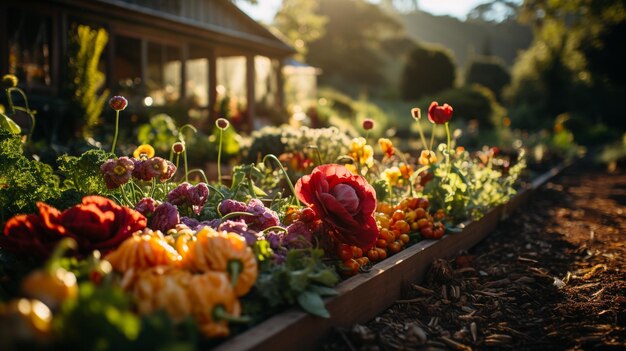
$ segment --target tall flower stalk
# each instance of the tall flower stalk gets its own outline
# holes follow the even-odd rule
[[[120,96],[114,96],[109,100],[109,104],[112,109],[116,111],[116,115],[115,132],[113,141],[112,146],[111,153],[115,154],[115,150],[118,136],[119,128],[119,113],[127,107],[128,101],[124,97]]]
[[[223,143],[223,133],[229,126],[229,121],[223,118],[218,118],[215,123],[219,131],[218,157],[217,162],[218,183],[221,187],[222,184],[221,163],[221,158]]]

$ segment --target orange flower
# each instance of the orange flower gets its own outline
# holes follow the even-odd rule
[[[409,179],[412,174],[413,174],[413,169],[411,166],[404,163],[400,163],[399,165],[399,169],[403,178],[408,179]]]
[[[437,162],[437,158],[435,153],[432,151],[427,150],[423,150],[418,160],[419,164],[424,166],[433,164]]]
[[[382,151],[387,157],[391,157],[394,155],[395,151],[393,145],[393,144],[390,139],[384,138],[380,138],[378,142],[380,147]]]

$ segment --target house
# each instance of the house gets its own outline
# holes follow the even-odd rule
[[[134,106],[141,105],[152,108],[173,105],[194,111],[199,118],[215,118],[216,104],[226,96],[243,111],[242,115],[250,125],[257,115],[284,110],[282,63],[294,50],[227,0],[3,0],[0,4],[0,72],[16,74],[27,94],[57,96],[62,94],[68,58],[68,34],[73,25],[85,24],[95,28],[104,28],[108,34],[108,41],[99,66],[106,76],[106,86],[112,94],[124,94]]]

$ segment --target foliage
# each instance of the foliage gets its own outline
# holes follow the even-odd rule
[[[177,341],[178,333],[172,322],[164,312],[158,313],[142,318],[136,315],[132,309],[132,302],[129,295],[125,294],[121,289],[108,285],[97,286],[88,282],[79,285],[79,297],[75,300],[70,300],[63,305],[59,315],[55,316],[54,325],[60,342],[57,346],[61,349],[84,350],[129,350],[144,349],[167,350],[194,350],[193,342]],[[182,328],[192,329],[191,323],[185,323]]]
[[[93,135],[95,127],[100,124],[100,116],[109,93],[107,89],[100,94],[97,93],[105,83],[105,77],[104,73],[98,70],[100,58],[108,40],[108,33],[102,28],[97,30],[93,29],[88,26],[78,25],[70,38],[69,61],[69,88],[72,100],[76,103],[76,113],[80,118],[84,118],[85,122],[82,132],[84,137],[89,137]]]
[[[455,80],[456,68],[451,53],[442,47],[418,45],[411,52],[404,67],[400,89],[403,100],[415,100],[429,94],[433,94],[453,87]]]
[[[615,110],[621,108],[619,104],[626,98],[626,83],[623,64],[626,54],[620,38],[626,27],[626,5],[624,1],[597,1],[587,0],[542,2],[529,0],[524,3],[522,18],[535,24],[535,39],[531,47],[520,56],[513,69],[512,85],[507,95],[511,105],[511,116],[515,126],[525,128],[549,128],[556,117],[564,113],[571,114],[572,120],[580,122],[575,133],[587,133],[594,124],[602,123],[610,127],[615,127],[623,130],[626,126],[622,118],[615,118]]]
[[[140,144],[148,144],[154,147],[156,151],[163,153],[169,153],[171,147],[178,139],[178,129],[173,119],[166,114],[158,114],[151,117],[149,123],[139,126],[137,133],[137,139]]]
[[[334,163],[338,157],[346,153],[351,138],[334,127],[328,128],[318,128],[316,129],[305,127],[296,128],[284,126],[279,128],[273,127],[265,127],[252,133],[250,146],[246,149],[247,159],[250,162],[255,162],[260,155],[273,154],[278,155],[291,152],[303,152],[316,163]]]
[[[308,52],[308,43],[318,39],[324,35],[327,18],[322,15],[316,14],[318,2],[309,0],[283,0],[280,8],[275,16],[273,25],[285,36],[298,52],[296,59],[303,60],[306,56]]]
[[[431,101],[437,101],[441,103],[447,103],[454,106],[454,116],[455,121],[461,120],[465,121],[474,120],[478,121],[480,127],[486,129],[500,125],[501,121],[505,114],[504,108],[498,104],[493,94],[490,90],[480,86],[474,85],[451,89],[423,98],[415,104],[426,112]]]
[[[260,273],[256,286],[260,294],[271,307],[286,304],[292,305],[297,303],[307,312],[326,318],[330,316],[324,305],[322,297],[337,294],[332,288],[338,281],[338,277],[332,268],[321,262],[325,252],[319,249],[301,250],[290,250],[283,264],[275,265],[267,271]]]
[[[516,194],[515,185],[526,165],[523,150],[520,150],[516,160],[499,160],[489,154],[489,150],[485,150],[482,157],[471,157],[469,152],[452,153],[450,168],[443,162],[431,166],[429,171],[434,173],[434,179],[426,184],[424,194],[428,196],[434,209],[443,209],[450,217],[453,223],[459,223],[467,219],[477,220],[490,209],[496,206],[507,202]],[[439,152],[445,152],[446,146],[442,143],[439,148]],[[509,162],[513,165],[506,166]]]
[[[59,182],[59,177],[55,175],[51,166],[33,159],[30,159],[23,155],[20,137],[0,129],[0,204],[1,202],[0,222],[3,222],[11,216],[20,213],[28,213],[35,212],[37,201],[50,201],[60,197]]]
[[[378,6],[363,0],[320,0],[318,14],[328,18],[325,35],[310,43],[309,52],[306,59],[309,64],[321,68],[324,73],[320,78],[320,83],[337,87],[354,95],[361,92],[365,89],[372,94],[384,92],[390,88],[388,75],[385,69],[387,65],[392,66],[406,53],[408,41],[398,21],[386,13]]]
[[[78,192],[86,195],[103,194],[107,193],[100,166],[107,160],[115,156],[100,149],[94,149],[85,152],[78,157],[66,155],[63,155],[57,159],[59,170],[63,175],[66,178],[63,183],[64,188],[69,189],[74,189]]]
[[[490,89],[494,93],[498,100],[500,100],[502,96],[502,92],[504,88],[511,81],[511,76],[502,60],[496,57],[484,57],[482,58],[478,58],[471,62],[467,70],[465,82],[467,85],[478,84],[482,85]]]
[[[359,99],[355,99],[334,89],[328,88],[321,88],[318,93],[322,102],[318,106],[318,113],[321,121],[325,121],[324,127],[334,126],[349,135],[359,135],[363,131],[361,127],[363,121],[368,118],[375,122],[372,130],[370,130],[370,136],[375,137],[382,135],[387,128],[388,122],[388,117],[384,111],[377,105],[370,101],[363,95]]]

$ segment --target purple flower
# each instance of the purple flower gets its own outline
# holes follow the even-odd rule
[[[247,208],[247,206],[245,203],[237,201],[231,199],[227,199],[223,201],[222,201],[219,206],[219,212],[223,215],[230,214],[228,213],[235,212],[246,212]]]
[[[311,247],[312,243],[313,233],[307,224],[301,221],[296,221],[287,227],[288,232],[284,239],[284,245],[289,248],[302,248]]]
[[[276,226],[280,224],[277,213],[274,211],[264,206],[264,204],[258,199],[253,199],[249,201],[247,212],[257,215],[253,217],[249,217],[245,218],[246,222],[260,231],[268,228],[272,226]]]
[[[203,227],[207,226],[212,228],[217,229],[221,221],[219,219],[215,219],[210,221],[200,221],[194,218],[186,217],[184,216],[180,218],[180,222],[188,227],[193,230],[198,230]]]
[[[138,202],[135,206],[135,210],[136,210],[142,214],[147,217],[149,217],[154,213],[156,209],[160,204],[161,203],[157,201],[152,198],[148,197],[149,198],[144,198]]]
[[[163,182],[171,178],[176,170],[176,167],[170,162],[162,158],[158,157],[154,157],[149,159],[143,160],[135,160],[134,169],[132,173],[132,176],[140,180],[149,181],[156,177],[159,177],[159,181]]]
[[[191,187],[188,192],[188,202],[193,206],[202,207],[208,198],[209,193],[209,189],[206,183],[200,183],[195,186]]]
[[[134,169],[134,162],[130,158],[126,157],[119,157],[121,158],[107,160],[100,168],[103,175],[106,186],[109,189],[115,189],[128,182]]]
[[[285,248],[283,246],[283,241],[285,234],[283,231],[271,231],[266,233],[265,234],[265,238],[268,242],[270,246],[273,250],[278,251]]]
[[[204,204],[208,198],[209,192],[208,186],[204,183],[199,183],[198,185],[194,186],[186,182],[183,182],[168,194],[168,201],[174,205],[181,206],[186,205],[191,207],[193,212],[197,215],[199,214]]]
[[[185,181],[168,193],[167,197],[167,201],[174,205],[179,206],[184,204],[187,202],[189,189],[193,186]]]
[[[219,231],[223,231],[235,233],[240,235],[245,238],[247,245],[253,245],[257,241],[263,237],[259,232],[249,229],[247,225],[243,219],[238,220],[228,220],[220,224],[217,229]]]
[[[156,207],[153,217],[149,220],[149,227],[154,230],[158,230],[164,233],[173,228],[180,223],[179,214],[176,206],[166,202]]]

